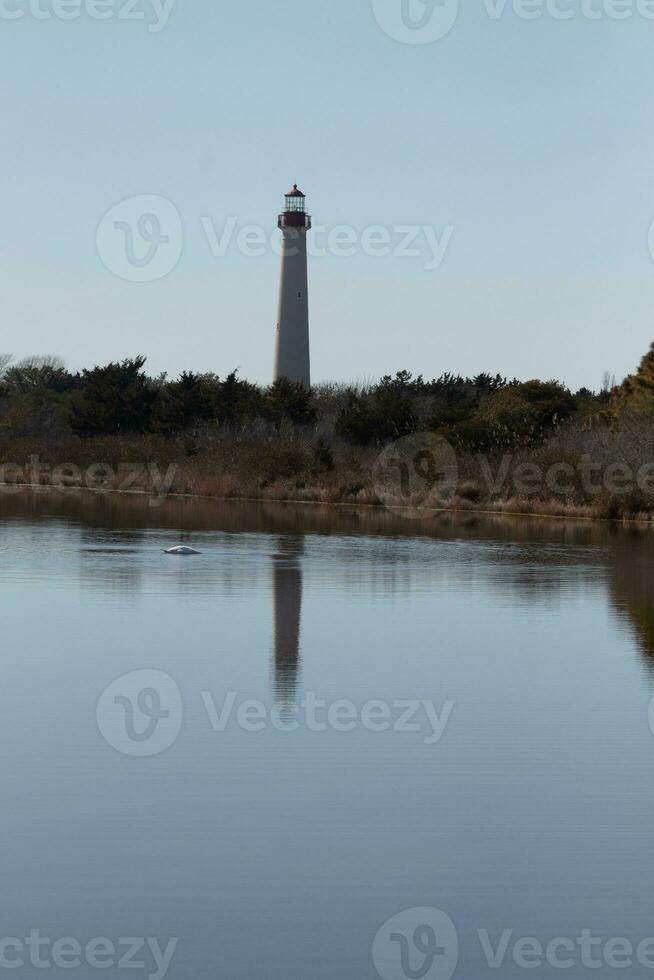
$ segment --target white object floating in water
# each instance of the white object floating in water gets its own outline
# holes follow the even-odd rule
[[[177,546],[163,551],[166,555],[184,556],[197,555],[202,553],[191,547],[187,546]]]

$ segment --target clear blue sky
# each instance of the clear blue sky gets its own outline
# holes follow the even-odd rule
[[[369,379],[405,367],[420,373],[498,371],[515,377],[559,377],[574,387],[599,385],[606,369],[619,377],[632,370],[654,336],[654,265],[648,251],[648,229],[654,217],[654,130],[651,124],[651,94],[654,89],[654,20],[585,19],[577,1],[565,0],[577,13],[571,20],[522,20],[509,5],[500,20],[490,20],[481,0],[465,0],[453,30],[432,45],[407,45],[387,36],[376,21],[370,0],[241,0],[177,0],[165,28],[154,34],[143,20],[38,20],[27,9],[28,0],[4,0],[5,10],[24,3],[24,17],[0,21],[0,67],[3,101],[0,135],[0,288],[3,330],[0,348],[20,356],[41,352],[58,353],[74,368],[144,352],[151,371],[214,370],[222,375],[237,365],[252,381],[270,380],[279,258],[270,250],[255,259],[233,248],[221,259],[212,255],[201,220],[209,217],[219,232],[228,216],[274,231],[282,194],[294,180],[306,191],[315,222],[330,227],[421,224],[454,230],[442,265],[434,271],[423,268],[427,257],[314,257],[310,266],[313,379]],[[107,210],[127,197],[163,195],[182,215],[184,243],[180,262],[167,277],[148,283],[127,282],[108,271],[96,250],[96,229]],[[139,9],[153,19],[149,0],[139,0]]]

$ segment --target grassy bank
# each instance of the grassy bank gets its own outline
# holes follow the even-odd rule
[[[582,446],[575,445],[580,435],[574,430],[560,431],[544,446],[484,454],[457,454],[457,479],[443,494],[438,484],[431,487],[414,478],[409,496],[403,495],[396,481],[381,482],[375,466],[380,454],[378,447],[356,447],[336,439],[328,443],[312,431],[290,427],[287,431],[273,434],[215,432],[205,440],[156,436],[73,438],[48,442],[31,439],[0,439],[1,481],[6,493],[13,486],[29,484],[55,487],[63,492],[77,489],[147,492],[156,502],[171,494],[230,499],[242,498],[312,503],[402,507],[415,511],[436,509],[596,519],[652,521],[654,517],[654,470],[637,484],[643,458],[649,455],[649,428],[637,439],[610,440],[607,433],[585,433]],[[584,485],[589,472],[596,484]]]
[[[184,374],[174,381],[147,376],[141,357],[73,374],[54,358],[28,360],[0,372],[0,481],[6,491],[17,484],[146,492],[160,499],[167,494],[409,508],[420,510],[442,509],[566,517],[651,521],[654,510],[654,351],[647,353],[638,371],[618,386],[572,392],[556,381],[518,381],[484,373],[472,379],[445,374],[428,382],[405,371],[368,385],[320,385],[308,392],[284,379],[265,389],[232,375]]]

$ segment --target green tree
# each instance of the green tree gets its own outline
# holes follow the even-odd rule
[[[7,369],[4,375],[4,383],[13,390],[23,393],[38,391],[51,391],[61,394],[71,391],[78,387],[80,382],[79,376],[74,375],[67,371],[64,362],[53,356],[27,358],[12,367]]]
[[[264,404],[264,415],[278,426],[285,420],[289,421],[297,425],[310,425],[316,422],[316,414],[312,398],[311,392],[306,390],[301,383],[295,383],[286,378],[282,377],[273,384],[267,393]]]
[[[394,380],[387,376],[371,391],[360,394],[349,392],[347,403],[339,414],[336,424],[336,431],[341,437],[361,445],[380,445],[390,440],[415,432],[419,424],[414,411],[409,374],[401,371]]]
[[[214,403],[210,383],[205,377],[189,372],[183,372],[177,381],[166,384],[163,388],[153,416],[153,427],[162,431],[180,431],[188,429],[214,417]]]
[[[130,433],[143,433],[150,428],[153,408],[157,398],[157,392],[143,371],[146,358],[141,356],[118,363],[113,362],[105,366],[82,371],[81,390],[72,396],[70,411],[70,424],[75,433],[84,436]]]
[[[256,386],[238,378],[238,370],[233,370],[223,382],[212,376],[214,395],[214,407],[215,415],[221,424],[234,425],[241,423],[246,420],[264,414],[261,390]]]
[[[477,421],[492,428],[496,442],[514,444],[530,444],[536,442],[576,411],[576,400],[567,388],[555,381],[543,382],[533,380],[502,389],[482,403],[476,417]]]
[[[611,393],[609,407],[607,413],[610,422],[614,425],[618,424],[622,415],[627,414],[641,417],[650,421],[654,421],[654,342],[648,352],[644,355],[636,372],[625,379],[622,384],[615,388]]]

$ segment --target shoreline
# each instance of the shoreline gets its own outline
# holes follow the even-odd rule
[[[357,502],[265,496],[205,494],[194,492],[168,491],[164,495],[150,489],[124,489],[112,487],[64,486],[44,483],[0,483],[0,494],[26,490],[57,493],[65,497],[80,493],[121,497],[157,498],[157,502],[151,505],[153,512],[164,504],[168,499],[225,503],[269,504],[311,508],[324,507],[336,510],[390,512],[414,522],[416,526],[431,517],[446,515],[458,516],[501,517],[535,520],[550,520],[560,522],[579,522],[619,526],[636,526],[642,528],[654,528],[654,514],[631,517],[612,517],[583,513],[559,513],[547,511],[548,502],[540,500],[543,510],[514,510],[469,504],[465,507],[426,508],[395,505],[390,507],[380,502]],[[415,515],[412,519],[405,513],[410,511]]]

